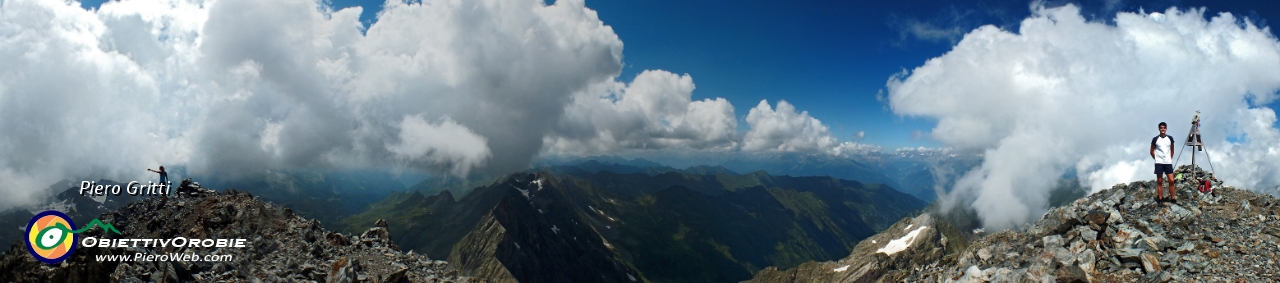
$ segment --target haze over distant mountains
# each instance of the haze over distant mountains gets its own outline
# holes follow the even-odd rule
[[[444,190],[450,190],[459,198],[473,188],[487,186],[502,176],[474,175],[467,180],[445,175],[426,178],[412,185],[404,185],[403,180],[416,180],[425,176],[398,175],[390,172],[374,170],[274,170],[236,176],[189,176],[185,167],[169,168],[171,179],[193,177],[204,186],[221,190],[234,189],[249,191],[262,198],[289,206],[302,215],[319,220],[328,229],[340,229],[339,220],[364,211],[366,207],[398,191],[418,191],[429,196]],[[911,150],[894,153],[873,152],[849,159],[793,153],[727,155],[717,158],[698,156],[649,156],[673,164],[695,164],[700,160],[705,164],[724,164],[720,167],[694,166],[687,169],[693,172],[700,170],[720,170],[724,173],[746,173],[761,170],[771,175],[826,176],[872,184],[880,184],[911,195],[928,203],[935,199],[935,181],[940,176],[952,176],[980,162],[980,157]],[[626,158],[618,156],[591,156],[587,157],[549,157],[538,161],[539,166],[573,166],[592,173],[607,171],[624,174],[631,173],[651,174],[680,171],[674,167],[641,158]],[[111,210],[133,199],[109,197],[100,210],[88,208],[101,206],[89,198],[70,197],[68,191],[42,201],[41,208],[72,205],[90,217]],[[62,192],[72,189],[76,184],[60,183],[50,187],[49,191]],[[0,239],[17,239],[17,229],[0,232]],[[10,222],[11,227],[24,226],[26,219],[22,216],[13,216]],[[3,213],[29,217],[31,213],[11,210]]]
[[[641,157],[603,156],[573,157],[544,157],[535,165],[542,166],[572,165],[580,167],[593,161],[599,163],[600,170],[618,170],[608,165],[615,164],[638,168],[664,168],[670,170],[703,166],[718,166],[733,172],[743,173],[761,171],[774,175],[805,176],[827,176],[866,183],[884,184],[927,202],[937,199],[939,192],[945,193],[960,175],[981,164],[981,156],[970,153],[960,153],[945,149],[900,149],[893,151],[869,151],[843,156],[786,152],[704,154],[693,153],[673,154],[647,154]]]
[[[566,282],[624,274],[652,282],[724,282],[745,280],[764,266],[793,266],[806,261],[835,259],[847,254],[857,241],[878,232],[900,218],[925,207],[926,203],[889,187],[827,177],[796,177],[772,175],[761,171],[739,174],[722,167],[702,166],[679,170],[643,160],[626,160],[630,164],[650,166],[639,167],[615,163],[591,160],[573,165],[543,167],[527,173],[513,174],[460,195],[445,189],[432,196],[419,192],[397,193],[376,204],[366,212],[344,219],[345,231],[354,233],[376,219],[387,219],[398,245],[461,265],[465,276],[508,278],[522,282]],[[575,270],[574,277],[557,277],[555,270]]]
[[[486,180],[427,179],[407,190],[389,172],[338,172],[278,171],[232,180],[207,179],[203,186],[243,191],[265,201],[276,203],[329,229],[358,234],[380,219],[389,224],[391,238],[397,246],[438,259],[446,259],[462,271],[462,275],[523,282],[559,282],[606,279],[613,282],[649,281],[656,282],[714,282],[748,280],[755,271],[768,266],[790,267],[808,261],[837,259],[847,254],[858,241],[879,231],[904,216],[924,208],[928,203],[885,185],[822,176],[792,177],[757,171],[740,174],[721,166],[700,166],[677,169],[647,160],[601,157],[564,165],[548,166]],[[134,199],[111,199],[103,203],[78,195],[69,183],[62,184],[67,192],[48,200],[81,222],[121,207]],[[0,218],[16,227],[32,216],[28,211],[9,211]],[[13,242],[19,236],[6,234],[5,240]]]

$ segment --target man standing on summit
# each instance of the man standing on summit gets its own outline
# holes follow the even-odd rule
[[[1174,170],[1172,164],[1174,154],[1173,145],[1175,144],[1173,138],[1167,135],[1167,124],[1164,122],[1159,122],[1158,127],[1160,134],[1152,139],[1150,153],[1155,162],[1155,170],[1157,185],[1157,202],[1167,201],[1176,203],[1177,199],[1174,189],[1173,174]],[[1163,195],[1162,185],[1166,184],[1165,179],[1167,179],[1169,198],[1166,199]]]

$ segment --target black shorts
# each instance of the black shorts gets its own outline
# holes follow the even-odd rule
[[[1172,164],[1155,164],[1155,168],[1154,173],[1157,175],[1173,174],[1174,170]]]

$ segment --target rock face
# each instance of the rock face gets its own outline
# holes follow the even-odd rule
[[[757,273],[751,282],[874,282],[882,278],[896,278],[904,276],[902,270],[907,270],[922,262],[936,261],[947,253],[946,245],[951,241],[942,233],[947,227],[940,229],[939,225],[944,223],[937,221],[931,214],[924,214],[913,218],[905,218],[884,231],[864,240],[856,246],[850,256],[834,262],[808,262],[789,270],[781,271],[774,267],[769,267]]]
[[[501,181],[501,186],[508,187],[498,204],[460,241],[453,248],[449,260],[455,263],[463,274],[498,282],[638,282],[642,278],[603,237],[580,213],[576,213],[558,181],[549,174],[514,174]]]
[[[122,234],[107,234],[99,229],[91,229],[80,236],[104,239],[169,239],[179,237],[191,239],[247,239],[246,248],[181,247],[150,247],[104,248],[79,246],[72,256],[58,266],[41,263],[30,256],[22,242],[13,245],[0,259],[0,281],[9,282],[223,282],[227,281],[280,282],[470,282],[470,278],[458,277],[455,272],[447,272],[447,263],[418,254],[401,252],[391,242],[385,222],[379,222],[360,237],[325,231],[318,221],[300,217],[288,209],[264,202],[246,193],[231,191],[220,193],[202,187],[188,180],[182,183],[176,196],[147,198],[102,215],[99,219],[119,229]],[[96,256],[115,255],[139,255],[183,254],[231,256],[229,259],[217,261],[99,261]]]
[[[78,190],[81,184],[68,181],[63,181],[49,187],[49,191],[62,191],[44,200],[44,204],[35,209],[25,210],[11,210],[0,214],[0,228],[0,243],[6,244],[21,240],[25,236],[25,232],[11,227],[17,227],[24,228],[35,213],[46,210],[59,210],[71,217],[75,223],[87,223],[92,219],[100,215],[120,208],[129,203],[141,199],[141,197],[124,194],[120,196],[104,197],[93,197],[81,195]],[[128,184],[105,180],[93,181],[92,185],[112,186],[116,185],[124,187]]]
[[[361,225],[344,230],[356,234],[378,219],[386,219],[395,228],[391,234],[402,248],[411,249],[439,258],[447,258],[465,275],[489,279],[512,278],[521,282],[733,282],[750,279],[754,272],[768,266],[793,267],[810,260],[832,260],[847,256],[861,239],[874,235],[928,204],[888,187],[826,177],[773,176],[763,172],[736,174],[722,168],[708,167],[649,174],[635,172],[624,174],[600,170],[588,172],[574,166],[512,174],[471,190],[457,199],[448,191],[429,197],[417,192],[396,194],[343,222]]]
[[[905,224],[927,224],[923,220],[927,215],[904,220],[883,233],[863,241],[850,256],[836,262],[808,263],[787,271],[767,269],[758,273],[751,282],[1109,282],[1265,282],[1280,278],[1280,267],[1276,267],[1276,259],[1280,254],[1280,201],[1271,196],[1223,186],[1210,174],[1189,166],[1182,166],[1176,171],[1186,176],[1193,172],[1213,181],[1216,190],[1203,194],[1196,190],[1196,182],[1187,178],[1177,181],[1178,203],[1162,205],[1154,201],[1155,181],[1142,181],[1118,185],[1049,211],[1042,219],[1026,226],[1020,231],[1002,231],[985,236],[953,254],[939,255],[935,252],[942,242],[929,240],[943,235],[933,232],[930,237],[917,239],[901,252],[905,255],[868,252],[893,246],[886,238],[902,238]]]

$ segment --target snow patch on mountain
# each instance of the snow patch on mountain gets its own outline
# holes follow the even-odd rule
[[[928,228],[928,226],[921,226],[901,237],[890,241],[885,247],[877,250],[877,253],[884,253],[888,256],[906,249],[912,243],[922,230]]]

